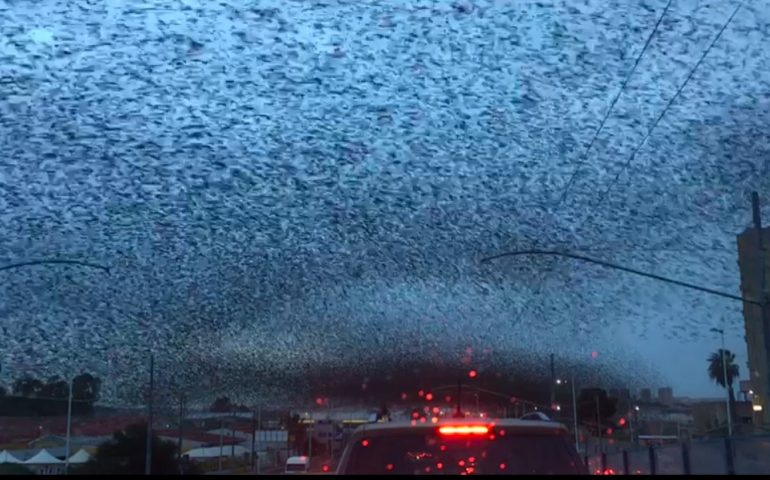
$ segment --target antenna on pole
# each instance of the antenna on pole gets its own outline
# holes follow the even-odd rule
[[[760,230],[762,229],[761,214],[760,209],[760,205],[758,192],[754,191],[751,193],[752,209],[752,214],[754,227]],[[762,245],[762,235],[759,235],[760,241],[760,248]]]
[[[460,380],[458,380],[457,385],[457,397],[456,410],[453,416],[455,418],[464,418],[465,416],[462,411],[462,385]]]

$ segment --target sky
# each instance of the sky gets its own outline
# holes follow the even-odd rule
[[[735,236],[750,224],[750,192],[770,198],[770,48],[770,2],[721,0],[637,1],[374,0],[148,1],[138,4],[124,0],[0,2],[0,257],[6,264],[44,257],[87,261],[108,267],[38,266],[5,271],[0,286],[0,352],[5,378],[38,367],[53,375],[88,369],[119,380],[125,393],[144,379],[149,351],[162,360],[169,385],[203,383],[235,395],[276,395],[302,382],[303,373],[319,370],[363,378],[379,367],[416,359],[456,362],[468,348],[488,353],[478,365],[510,368],[513,375],[542,377],[543,359],[555,352],[559,367],[608,384],[673,387],[677,395],[714,396],[720,393],[705,375],[705,358],[719,346],[709,327],[727,322],[727,342],[746,372],[740,304],[571,260],[525,256],[484,263],[480,259],[506,251],[538,249],[568,251],[739,294]]]

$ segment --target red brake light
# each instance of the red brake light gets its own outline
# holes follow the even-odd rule
[[[443,426],[439,428],[439,433],[442,435],[484,435],[488,434],[489,430],[488,426],[482,425],[460,425],[456,426]]]
[[[323,465],[322,467],[322,471],[324,472],[328,472],[330,468],[328,465]]]

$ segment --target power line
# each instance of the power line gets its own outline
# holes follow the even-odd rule
[[[573,184],[578,172],[584,163],[587,156],[601,132],[613,109],[627,85],[649,46],[661,23],[671,5],[673,0],[669,0],[648,37],[640,53],[638,54],[632,67],[627,74],[622,83],[620,88],[616,94],[585,150],[579,159],[578,162],[561,194],[556,206],[557,208],[561,206]]]
[[[632,152],[627,160],[595,204],[595,208],[605,201],[612,188],[616,185],[621,175],[630,165],[642,147],[646,142],[669,109],[680,95],[708,54],[721,37],[723,33],[736,15],[742,6],[743,1],[740,1],[730,16],[707,48],[703,53],[698,61],[690,71],[684,81],[677,90],[675,94],[669,101],[653,123],[649,128],[647,133]]]
[[[67,396],[61,397],[56,396],[52,396],[34,395],[30,396],[19,394],[12,394],[10,395],[6,395],[0,398],[11,399],[41,400],[50,400],[67,403],[68,399]],[[88,403],[95,404],[95,400],[79,399],[73,397],[72,402],[75,403]]]

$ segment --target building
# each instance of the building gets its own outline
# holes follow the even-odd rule
[[[725,401],[721,399],[715,399],[713,400],[706,400],[693,403],[691,407],[694,421],[694,432],[695,436],[716,437],[723,436],[725,432],[727,422]],[[743,434],[748,434],[753,432],[752,423],[752,407],[751,402],[736,401],[735,406],[735,418],[732,418],[733,428],[734,433],[738,435]]]
[[[617,398],[618,401],[617,406],[617,410],[620,412],[630,411],[632,409],[633,405],[630,389],[626,388],[619,388]]]
[[[749,378],[753,395],[754,423],[758,425],[763,424],[770,424],[770,406],[767,401],[770,396],[770,383],[768,367],[768,352],[764,340],[763,329],[762,308],[758,305],[744,302],[745,340],[747,344]],[[770,282],[770,255],[764,255],[764,265],[762,265],[762,253],[759,248],[758,229],[751,228],[746,230],[737,237],[738,252],[741,281],[741,290],[743,298],[759,301],[763,298],[762,287],[763,277]],[[770,228],[762,229],[766,245],[766,249],[770,249]]]
[[[740,380],[739,385],[739,391],[742,396],[744,401],[753,401],[753,392],[751,382],[748,380]]]
[[[181,436],[182,448],[183,452],[194,448],[217,447],[222,446],[229,453],[234,445],[240,445],[243,441],[242,439],[233,437],[230,430],[223,431],[221,436],[219,431],[213,432],[187,431],[183,431]],[[179,430],[167,429],[169,430],[154,430],[154,433],[162,440],[178,445],[180,434]]]
[[[55,441],[58,436],[62,442],[66,432],[66,416],[53,416],[51,417],[1,417],[2,427],[0,431],[0,444],[18,443],[27,444],[25,442],[49,440]],[[114,432],[118,431],[130,425],[145,421],[144,416],[124,416],[103,417],[72,416],[71,435],[75,437],[98,437],[111,438]],[[47,445],[41,444],[38,448],[46,448]]]
[[[644,403],[651,403],[652,401],[652,396],[651,389],[647,388],[644,388],[640,390],[640,401]]]
[[[668,387],[662,387],[664,388],[659,388],[658,393],[658,402],[664,405],[670,406],[674,404],[674,399],[673,392],[672,388]]]
[[[693,419],[691,408],[686,405],[678,405],[668,406],[658,403],[651,403],[643,406],[638,410],[634,410],[633,415],[630,420],[637,435],[650,435],[654,436],[667,435],[674,435],[680,439],[684,439],[688,438],[692,429]]]

